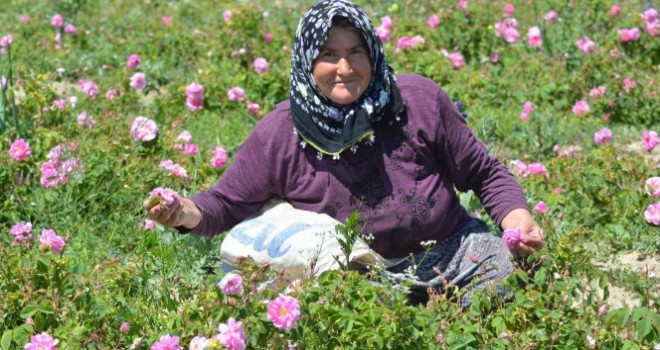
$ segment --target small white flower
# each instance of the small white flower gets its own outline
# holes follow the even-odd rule
[[[429,249],[433,248],[436,245],[437,241],[435,240],[429,240],[425,241],[421,241],[420,244],[423,248],[428,250]]]

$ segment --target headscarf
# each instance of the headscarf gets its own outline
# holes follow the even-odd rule
[[[302,17],[297,28],[292,55],[290,89],[291,113],[296,132],[303,139],[302,144],[309,144],[319,152],[319,156],[326,154],[338,158],[340,153],[349,148],[355,149],[357,143],[365,139],[374,140],[372,123],[388,118],[393,118],[403,110],[403,102],[395,81],[392,68],[386,62],[381,40],[376,34],[366,12],[360,7],[346,0],[324,0],[313,5]],[[343,16],[361,32],[367,44],[371,63],[371,79],[368,87],[359,99],[348,105],[340,105],[333,102],[321,92],[313,77],[313,63],[327,38],[334,16]]]

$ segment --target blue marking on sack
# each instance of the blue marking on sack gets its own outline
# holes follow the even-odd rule
[[[285,242],[293,236],[315,225],[300,222],[291,224],[274,235],[272,234],[276,227],[269,223],[259,220],[254,220],[249,227],[236,228],[230,232],[230,235],[244,245],[252,245],[255,251],[260,252],[267,251],[270,258],[278,258],[284,256],[292,246],[290,245],[282,249]],[[249,229],[251,230],[258,229],[259,233],[255,238],[244,233]],[[270,236],[274,237],[267,243],[264,241]]]

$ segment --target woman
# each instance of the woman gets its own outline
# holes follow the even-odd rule
[[[229,229],[256,211],[272,197],[282,197],[298,209],[328,214],[341,222],[357,208],[364,225],[362,234],[374,234],[372,249],[389,259],[410,257],[390,270],[392,277],[417,263],[416,275],[422,281],[434,280],[439,275],[434,270],[440,269],[445,279],[470,288],[485,288],[491,281],[507,277],[513,270],[511,253],[501,240],[490,233],[483,222],[471,218],[460,204],[454,186],[462,191],[474,190],[495,222],[503,229],[522,228],[527,243],[518,242],[513,253],[524,257],[545,246],[541,231],[531,216],[525,196],[511,173],[499,162],[489,156],[485,147],[475,137],[444,91],[432,81],[417,75],[394,75],[383,54],[382,45],[363,9],[347,1],[321,1],[308,10],[299,23],[293,49],[289,99],[279,104],[258,123],[237,154],[233,163],[210,191],[185,198],[168,208],[144,203],[150,217],[163,224],[204,236],[214,235]],[[420,244],[425,241],[439,242],[426,253]],[[485,269],[475,270],[474,256]]]

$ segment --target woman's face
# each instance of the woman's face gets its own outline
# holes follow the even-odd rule
[[[324,95],[337,104],[346,105],[353,103],[365,92],[369,85],[371,78],[371,66],[368,48],[364,39],[358,31],[348,28],[337,28],[331,29],[326,40],[313,64],[313,76],[318,87]]]

